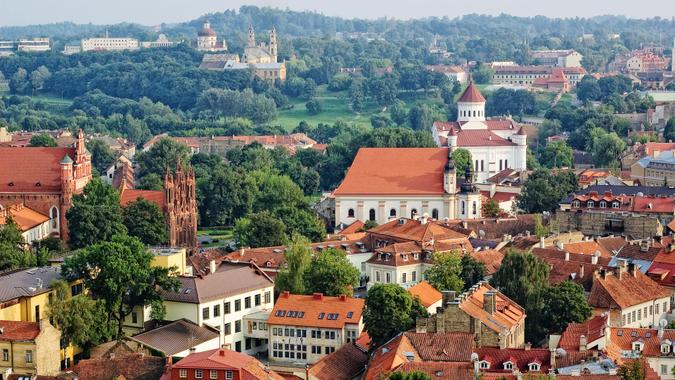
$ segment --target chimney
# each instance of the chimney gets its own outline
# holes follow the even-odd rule
[[[283,292],[281,296],[284,298],[290,298],[290,292],[286,290],[286,291]]]
[[[579,351],[582,352],[586,352],[587,348],[587,337],[584,335],[580,335],[579,340]]]
[[[347,296],[345,295],[340,295],[339,298],[340,301],[346,302]]]
[[[224,357],[225,355],[225,351],[224,349],[220,349],[219,352],[219,356]]]
[[[323,294],[321,293],[313,293],[313,299],[316,300],[322,300],[323,298]]]
[[[209,265],[210,263],[210,273],[212,274],[216,272],[216,261],[213,259],[211,259]]]
[[[483,300],[483,307],[486,312],[491,315],[496,311],[496,293],[492,291],[489,291],[484,293]]]
[[[637,275],[637,265],[633,263],[629,263],[631,264],[628,264],[628,272],[632,277],[636,277]]]
[[[525,351],[529,351],[531,350],[531,346],[532,346],[530,342],[526,342],[524,345],[524,349]]]
[[[541,249],[545,248],[545,239],[542,235],[542,237],[540,237],[540,248],[543,248]]]
[[[643,252],[648,252],[650,247],[650,241],[647,239],[640,241],[640,251]]]
[[[239,252],[241,257],[244,257],[245,255],[245,250],[242,246],[242,248],[240,248],[240,252]]]
[[[597,251],[592,255],[591,262],[593,265],[597,265],[598,263],[598,258],[600,255],[600,253],[601,252]]]
[[[567,251],[565,251],[565,261],[569,261],[570,259],[570,253]]]
[[[456,292],[454,291],[442,291],[442,303],[443,303],[442,307],[444,307],[449,303],[455,301],[456,296]]]
[[[625,273],[627,268],[627,262],[625,259],[621,259],[617,261],[617,267],[618,265],[617,271],[619,280],[623,279],[622,278],[623,273]]]

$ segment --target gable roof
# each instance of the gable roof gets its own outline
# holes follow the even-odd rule
[[[21,232],[25,232],[50,220],[48,216],[43,214],[28,207],[21,203],[8,206],[5,210],[2,209],[2,205],[0,205],[0,225],[3,225],[7,223],[7,214],[9,214]]]
[[[461,362],[407,362],[397,368],[395,372],[423,372],[433,379],[454,380],[474,380],[473,366],[471,363]]]
[[[324,296],[320,293],[316,293],[312,295],[296,295],[285,292],[277,298],[274,308],[267,321],[268,325],[283,325],[330,328],[342,328],[347,324],[359,324],[365,303],[364,299],[354,298],[344,296],[334,297]],[[329,314],[336,316],[329,319]]]
[[[363,372],[368,361],[368,356],[367,352],[358,347],[355,343],[349,343],[344,345],[336,351],[322,358],[311,366],[309,370],[310,375],[320,380],[351,380],[358,376],[362,372]]]
[[[179,369],[184,368],[189,369],[193,368],[198,369],[206,369],[243,370],[244,379],[277,380],[283,380],[283,377],[271,370],[266,368],[261,362],[251,356],[231,350],[221,348],[197,353],[193,353],[184,358],[172,366],[172,369]]]
[[[444,168],[448,158],[448,148],[360,148],[341,185],[334,191],[334,196],[363,195],[440,195],[444,194],[443,183]]]
[[[608,325],[608,315],[599,315],[581,323],[570,323],[561,336],[559,347],[569,351],[580,351],[580,338],[582,335],[586,337],[587,344],[590,344],[605,336],[605,329]]]
[[[474,334],[465,332],[431,333],[425,333],[407,332],[403,334],[410,341],[421,361],[467,362],[471,361],[471,355],[474,350],[475,343]]]
[[[185,319],[181,319],[155,329],[141,333],[129,338],[161,352],[166,356],[173,356],[177,354],[188,350],[203,343],[219,338],[219,331],[207,325],[199,326]]]
[[[490,130],[477,130],[465,129],[458,132],[457,146],[462,147],[472,147],[495,146],[516,146],[517,144],[498,135]]]
[[[3,286],[0,286],[0,302],[3,302],[23,297],[30,297],[50,291],[50,287],[53,282],[61,278],[60,268],[56,267],[41,267],[37,268],[24,268],[0,273],[0,282]],[[37,285],[42,283],[42,287]]]
[[[526,316],[525,311],[522,307],[488,284],[487,282],[483,281],[473,288],[462,294],[466,297],[458,304],[461,309],[474,318],[479,320],[490,329],[498,333],[502,332],[504,328],[509,330],[523,322]],[[495,292],[496,308],[494,313],[490,314],[484,308],[484,297],[487,292]]]
[[[675,330],[671,329],[665,329],[660,332],[656,329],[638,328],[610,327],[609,332],[609,340],[606,349],[608,356],[620,363],[624,359],[635,359],[635,354],[633,351],[633,343],[639,340],[644,344],[641,354],[644,357],[661,357],[660,346],[662,341],[667,339],[675,343]]]
[[[398,218],[385,223],[368,230],[368,234],[374,234],[387,236],[406,240],[410,241],[425,242],[432,240],[458,239],[467,238],[467,235],[461,233],[453,230],[447,226],[432,222],[428,222],[424,223],[419,220],[404,218]]]
[[[482,250],[475,250],[469,253],[471,257],[480,262],[484,264],[485,268],[485,275],[491,275],[495,273],[499,268],[504,258],[505,254],[497,250],[491,249],[484,249]]]
[[[76,148],[44,147],[28,147],[14,148],[0,147],[0,192],[19,193],[30,193],[61,192],[61,161],[65,156],[74,161],[76,155]]]
[[[0,329],[2,329],[2,333],[0,333],[0,341],[31,341],[38,337],[40,333],[39,323],[31,322],[1,320],[0,320]]]
[[[540,365],[540,370],[535,372],[546,374],[550,367],[550,351],[546,348],[517,349],[513,348],[508,348],[502,349],[498,347],[483,346],[476,349],[480,361],[488,361],[490,364],[490,370],[500,370],[504,369],[503,364],[510,361],[514,365],[514,369],[518,368],[522,372],[529,372],[529,364],[536,363]]]
[[[437,302],[442,300],[442,293],[429,284],[425,279],[417,284],[407,289],[407,290],[412,296],[420,299],[420,302],[426,309]]]
[[[652,300],[668,297],[670,293],[646,275],[636,269],[631,273],[622,268],[617,268],[613,271],[599,271],[594,278],[594,282],[588,300],[590,306],[598,308],[620,308],[622,309]]]
[[[125,206],[130,203],[135,202],[138,198],[142,198],[159,206],[161,210],[165,210],[165,202],[164,191],[154,190],[143,190],[122,188],[120,195],[120,205]]]

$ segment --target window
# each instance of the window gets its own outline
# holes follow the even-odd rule
[[[594,201],[588,201],[587,203],[587,207],[589,208],[593,208],[595,204]]]
[[[251,338],[246,338],[245,341],[245,348],[246,350],[250,350],[252,347],[252,343]]]
[[[71,286],[71,293],[73,297],[82,293],[83,291],[83,285],[84,284],[81,283]]]
[[[241,320],[237,320],[236,322],[235,320],[235,333],[237,333],[241,332]]]
[[[220,315],[220,304],[216,305],[214,305],[213,310],[213,317],[219,317]]]
[[[512,370],[513,368],[513,362],[512,364],[509,360],[509,362],[505,362],[504,365],[504,369],[507,370]]]
[[[633,344],[633,351],[637,351],[638,352],[642,351],[642,343],[636,342],[634,343]]]
[[[195,377],[196,379],[200,379],[203,378],[203,371],[200,369],[196,369],[195,372]]]
[[[2,352],[2,360],[5,361],[9,361],[9,350],[7,349],[3,349]]]
[[[661,347],[661,353],[664,354],[668,354],[670,351],[670,345],[668,344],[662,344]]]
[[[218,379],[218,375],[217,370],[210,370],[210,379]]]
[[[476,201],[473,201],[472,206],[472,211],[473,215],[477,215],[477,205]]]
[[[461,201],[461,213],[462,215],[466,214],[466,206],[464,201]]]
[[[231,323],[226,323],[224,326],[224,335],[230,335],[231,333]]]
[[[396,209],[392,208],[391,210],[390,208],[389,216],[392,217],[396,217],[396,213],[397,215]]]
[[[208,307],[204,307],[202,311],[202,319],[209,319],[210,309]]]
[[[407,281],[407,273],[403,272],[405,273],[402,273],[402,283],[406,283]]]
[[[136,312],[132,312],[131,315],[132,322],[133,324],[137,324],[138,322],[138,316]]]
[[[640,310],[642,309],[638,310],[637,317],[638,320],[641,320],[642,318],[642,310]]]
[[[604,200],[600,202],[599,205],[600,208],[606,208],[606,204],[607,205],[605,201]]]
[[[311,346],[312,355],[313,354],[321,354],[321,346]]]
[[[251,308],[251,297],[249,296],[244,299],[244,305],[245,309],[247,309]]]
[[[480,364],[480,368],[483,369],[489,369],[490,364],[488,363],[490,362],[485,361],[481,361]]]
[[[381,280],[380,276],[380,272],[379,271],[375,271],[375,275],[376,279],[375,280],[376,282],[380,282]]]
[[[666,375],[668,374],[667,365],[662,364],[660,367],[661,371],[661,375]]]
[[[230,309],[231,305],[230,302],[225,302],[224,305],[224,314],[230,314],[231,310]]]
[[[187,369],[180,369],[179,372],[179,377],[182,378],[187,378]]]
[[[254,297],[254,302],[255,306],[260,306],[261,304],[261,296],[260,294],[256,294]]]
[[[235,309],[234,311],[236,312],[241,310],[241,301],[242,300],[239,299],[235,300],[234,307],[235,305]]]
[[[264,295],[264,303],[267,304],[271,302],[271,293],[270,291],[266,291]]]
[[[435,209],[435,207],[432,211],[432,218],[437,220],[439,217],[439,213],[438,209]]]
[[[529,370],[532,371],[539,371],[540,367],[540,365],[536,363],[530,363],[529,366]]]
[[[618,202],[613,202],[612,205],[613,208],[618,208],[620,207],[620,203]]]
[[[234,379],[233,378],[233,371],[229,371],[229,370],[225,372],[225,378],[228,380]]]
[[[32,350],[26,350],[25,353],[25,362],[28,363],[33,363],[33,354]]]
[[[58,214],[58,210],[54,205],[50,210],[50,218],[52,219],[51,226],[52,229],[57,229],[58,227],[58,218],[59,220]]]
[[[573,207],[580,207],[580,201],[575,200],[574,202],[573,200]]]
[[[416,271],[412,271],[411,281],[412,280],[414,282],[416,282],[417,278],[416,280]]]
[[[241,341],[237,341],[236,343],[235,341],[235,351],[237,352],[241,352]]]
[[[481,171],[485,171],[484,168],[484,160],[482,160],[480,161],[481,165]]]
[[[353,209],[349,208],[351,209],[348,209],[348,215],[346,215],[350,218],[354,218],[355,214]]]
[[[369,212],[369,220],[374,221],[376,216],[375,209],[370,209]]]
[[[386,283],[390,283],[391,281],[391,274],[388,272],[386,272],[385,275],[385,281]]]

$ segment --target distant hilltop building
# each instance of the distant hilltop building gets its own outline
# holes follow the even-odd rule
[[[0,56],[5,56],[10,55],[16,52],[43,52],[51,50],[50,39],[45,37],[39,37],[41,38],[23,39],[19,39],[18,41],[6,40],[4,41],[0,40]]]
[[[81,42],[81,52],[92,51],[112,51],[135,50],[139,49],[140,45],[138,40],[134,38],[124,37],[109,37],[106,31],[106,36],[102,38],[93,38],[83,39]]]
[[[264,43],[256,44],[255,36],[255,32],[252,26],[249,25],[247,45],[241,60],[238,55],[232,54],[205,54],[199,68],[214,71],[252,69],[258,77],[265,80],[274,81],[278,80],[283,81],[286,79],[286,68],[284,62],[278,62],[278,46],[276,30],[273,28],[269,33],[269,43]],[[200,33],[198,41],[198,50],[203,51],[219,51],[211,46],[218,46],[217,37],[210,27],[207,30],[208,22]]]
[[[198,32],[197,43],[197,50],[200,51],[212,52],[223,51],[227,51],[227,45],[224,39],[218,42],[218,37],[216,32],[212,29],[208,20],[204,22],[202,29]]]
[[[536,50],[531,53],[532,59],[536,61],[541,65],[559,67],[581,67],[582,55],[574,50]]]

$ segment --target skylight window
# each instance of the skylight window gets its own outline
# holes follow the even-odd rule
[[[325,314],[326,313],[320,313],[318,317],[318,319],[322,320],[323,318],[324,320]]]
[[[352,313],[351,311],[347,313],[347,318],[352,318],[353,316],[353,311]]]

